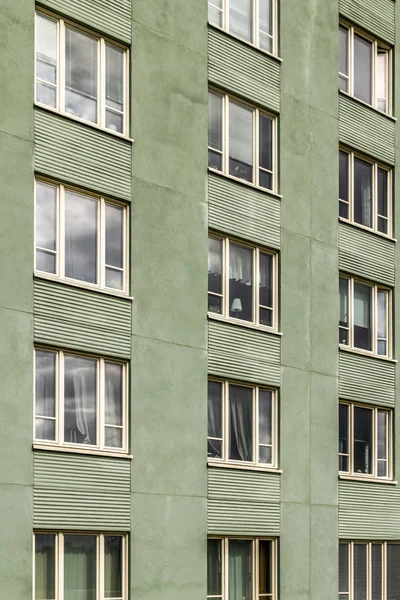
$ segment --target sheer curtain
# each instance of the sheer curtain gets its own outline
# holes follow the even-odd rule
[[[122,586],[122,536],[104,536],[104,598],[121,598],[123,593]]]
[[[64,535],[64,600],[96,600],[96,536],[76,535]]]
[[[230,458],[235,460],[252,461],[252,432],[253,410],[253,390],[246,387],[230,385],[229,390],[230,429]]]
[[[35,600],[44,600],[55,597],[55,535],[41,534],[35,534]]]
[[[230,244],[229,259],[229,279],[251,286],[253,277],[252,260],[253,253],[250,249],[233,244]]]
[[[209,539],[207,543],[207,596],[218,596],[222,594],[221,562],[221,541],[216,539]]]
[[[229,600],[252,600],[252,542],[248,540],[230,540],[229,543]]]

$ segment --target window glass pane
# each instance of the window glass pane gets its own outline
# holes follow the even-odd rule
[[[388,217],[388,173],[386,170],[378,168],[378,214],[382,217]],[[385,219],[378,219],[378,230],[383,233],[388,233],[388,221]]]
[[[252,461],[253,457],[252,445],[253,435],[253,389],[241,386],[229,385],[229,419],[230,439],[229,458],[233,460],[248,461]]]
[[[35,411],[36,417],[48,417],[46,418],[36,418],[35,437],[39,439],[54,440],[55,430],[56,383],[56,352],[36,350],[35,355]]]
[[[372,350],[372,337],[371,333],[372,311],[372,287],[356,282],[354,284],[354,345],[355,347],[367,350]]]
[[[49,600],[54,599],[56,595],[55,588],[55,535],[49,534],[35,534],[35,600]]]
[[[104,536],[104,594],[105,598],[121,598],[123,593],[122,588],[122,536]]]
[[[259,258],[260,263],[259,284],[259,302],[261,306],[272,308],[273,306],[273,255],[262,253],[260,251]],[[260,309],[260,324],[268,326],[273,326],[272,318],[273,316],[272,310],[268,310]]]
[[[36,76],[37,80],[36,91],[36,100],[41,103],[52,107],[56,107],[57,99],[56,87],[57,81],[57,26],[56,21],[38,14],[36,14],[35,30],[36,34]]]
[[[370,104],[372,103],[372,96],[371,92],[372,86],[372,43],[354,34],[354,95],[358,98]]]
[[[222,97],[213,93],[208,93],[208,144],[209,148],[208,155],[208,166],[218,170],[222,170]]]
[[[388,53],[385,51],[380,51],[378,50],[376,66],[376,82],[377,108],[382,111],[387,112],[387,102],[388,92],[387,75]]]
[[[367,549],[366,544],[354,544],[354,600],[366,600],[367,596],[367,567],[366,563]]]
[[[117,426],[121,427],[123,424],[123,364],[107,362],[105,364],[105,415],[104,413],[105,424],[109,426]],[[107,427],[107,436],[106,445],[115,448],[121,447],[122,437],[122,430],[116,427]]]
[[[65,197],[65,276],[74,279],[91,283],[97,283],[97,237],[98,201],[93,199],[70,192],[66,192]]]
[[[259,0],[259,26],[260,34],[259,39],[260,47],[268,52],[272,52],[273,50],[273,0]]]
[[[207,596],[218,596],[222,595],[222,571],[221,548],[221,541],[216,539],[209,539],[207,542]]]
[[[378,354],[383,355],[387,355],[387,305],[388,291],[378,290],[377,297],[377,307],[378,311],[377,320],[377,331],[378,343]]]
[[[209,22],[221,27],[222,27],[222,0],[209,0],[208,5],[208,18]]]
[[[222,301],[221,297],[212,294],[222,294],[222,240],[214,237],[208,237],[208,289],[210,293],[208,299],[208,308],[209,312],[222,313]]]
[[[272,174],[273,166],[273,124],[272,119],[264,115],[260,115],[259,120],[259,145],[260,143],[259,152],[259,164],[260,168],[259,177],[259,185],[264,188],[271,189],[273,188],[273,178]]]
[[[117,111],[117,113],[123,113],[124,109],[124,52],[117,48],[106,44],[106,110],[106,127],[113,131],[122,132],[122,119],[120,115],[116,115],[113,111]],[[112,116],[117,116],[117,122]]]
[[[230,0],[229,5],[229,31],[233,34],[247,41],[252,42],[252,0]]]
[[[349,76],[348,59],[348,30],[340,26],[339,31],[339,72],[343,75]],[[339,88],[345,91],[349,91],[348,88],[348,79],[344,77],[339,77]]]
[[[345,201],[339,203],[339,216],[348,219],[349,217],[349,209],[348,205],[349,199],[349,156],[346,152],[340,151],[339,154],[339,199]]]
[[[349,280],[341,277],[339,280],[340,309],[339,322],[339,343],[342,344],[348,345],[349,341],[348,330],[349,323],[348,318],[348,311],[349,295],[348,291],[349,285]]]
[[[354,162],[354,221],[367,227],[372,227],[372,165],[355,157]]]
[[[63,600],[96,600],[96,536],[82,535],[64,535],[64,595]]]
[[[372,556],[371,560],[372,566],[372,596],[371,600],[382,600],[382,544],[372,544]]]
[[[373,427],[373,415],[372,410],[359,407],[354,407],[354,472],[362,474],[372,474],[373,470],[372,459]]]
[[[272,445],[273,410],[272,405],[272,392],[267,390],[259,390],[259,413],[258,417],[259,421],[259,444]],[[269,461],[266,460],[267,456],[263,455],[260,448],[259,462],[271,462],[271,458]]]
[[[396,543],[388,543],[387,548],[387,600],[398,600],[400,597],[400,544]]]
[[[378,459],[387,459],[387,440],[388,418],[388,411],[378,411]]]
[[[248,248],[231,243],[229,249],[229,300],[230,304],[229,311],[229,316],[239,319],[249,321],[253,321],[253,250]]]
[[[57,190],[56,186],[44,184],[40,182],[36,182],[36,212],[35,216],[36,222],[36,269],[48,273],[56,273],[56,252],[57,248],[56,244],[57,234]]]
[[[115,289],[122,289],[122,285],[123,275],[122,271],[123,267],[123,242],[124,238],[123,231],[123,226],[124,208],[105,203],[105,244],[106,280],[106,286]]]
[[[273,565],[272,554],[272,542],[268,540],[259,540],[259,594],[273,594],[273,580],[272,569]]]
[[[345,593],[349,592],[349,548],[348,544],[339,544],[339,593]]]
[[[229,559],[228,578],[229,600],[252,600],[252,542],[248,540],[229,540]]]
[[[64,361],[64,441],[68,443],[85,444],[96,445],[96,440],[97,384],[97,360],[74,356],[66,355]]]
[[[65,27],[65,109],[67,113],[81,118],[97,124],[97,62],[98,42],[97,40],[82,33]]]
[[[234,176],[247,181],[253,182],[253,110],[247,108],[234,102],[230,101],[229,106],[229,173]]]
[[[222,385],[220,382],[212,381],[208,381],[208,457],[213,458],[222,458]]]
[[[339,454],[349,454],[348,439],[349,415],[349,406],[345,404],[339,404]],[[348,456],[339,456],[339,471],[347,472],[349,468],[348,461]]]

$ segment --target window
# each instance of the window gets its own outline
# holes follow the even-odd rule
[[[36,272],[51,275],[63,280],[72,280],[81,284],[126,293],[128,289],[127,274],[127,206],[72,190],[64,186],[36,180],[36,208],[35,213],[36,247]]]
[[[383,478],[391,478],[391,448],[392,414],[390,410],[340,402],[339,407],[339,472],[353,475]]]
[[[386,167],[375,162],[361,157],[350,151],[339,150],[339,217],[386,235],[391,235],[391,212],[392,194],[391,171]]]
[[[127,600],[127,571],[126,567],[127,553],[127,541],[126,536],[111,533],[103,534],[95,534],[39,532],[34,534],[35,555],[34,578],[34,600],[117,600]]]
[[[64,113],[94,124],[120,134],[127,134],[127,50],[98,36],[71,25],[62,19],[58,19],[41,12],[36,12],[36,102]]]
[[[382,356],[388,357],[391,353],[391,290],[346,276],[341,276],[339,280],[340,307],[339,326],[339,345],[346,346]]]
[[[276,119],[258,109],[232,99],[225,95],[211,91],[209,95],[209,123],[208,164],[209,168],[223,173],[272,191],[276,189],[275,164],[275,137]]]
[[[266,388],[210,379],[208,383],[208,459],[214,461],[248,463],[272,467],[276,466],[277,460],[277,406],[276,391]]]
[[[124,452],[127,448],[127,364],[121,362],[43,348],[36,348],[35,353],[35,442],[64,446]]]
[[[273,54],[277,54],[277,0],[208,0],[208,18],[209,22],[250,43],[269,53]]]
[[[241,322],[249,322],[267,328],[276,328],[277,323],[276,274],[276,254],[211,234],[209,238],[208,271],[209,290],[208,297],[208,312]]]
[[[400,542],[367,542],[355,541],[353,542],[339,542],[339,600],[398,600],[400,596]]]
[[[277,600],[277,573],[276,544],[275,540],[258,538],[254,539],[232,538],[209,538],[207,550],[207,598],[223,600],[259,600],[266,599]]]
[[[382,112],[389,113],[391,109],[390,105],[391,101],[390,93],[391,87],[391,52],[389,48],[379,42],[344,25],[340,25],[339,30],[339,89],[371,105]]]

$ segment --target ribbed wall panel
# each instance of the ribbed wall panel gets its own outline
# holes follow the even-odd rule
[[[348,225],[341,223],[339,225],[339,266],[340,270],[364,277],[376,282],[388,285],[393,287],[395,280],[395,243],[375,235]]]
[[[73,184],[91,189],[100,193],[127,200],[131,200],[131,170],[132,148],[131,142],[124,140],[61,116],[43,110],[35,109],[35,170],[39,173]]]
[[[40,4],[60,15],[80,22],[89,28],[93,28],[104,34],[115,38],[123,42],[130,44],[131,40],[131,0],[41,0]]]
[[[209,26],[208,39],[208,75],[210,83],[247,99],[259,105],[277,112],[280,110],[280,63],[267,55],[235,39],[223,32]]]
[[[34,283],[34,333],[36,342],[68,348],[123,358],[130,358],[131,334],[131,317],[132,305],[130,300],[119,298],[43,280],[36,279]]]
[[[392,0],[339,0],[339,11],[342,16],[352,21],[358,26],[386,41],[391,44],[395,44],[395,2]]]
[[[208,534],[216,534],[271,535],[279,535],[280,525],[280,474],[209,467],[208,472]]]
[[[343,539],[378,539],[383,540],[400,539],[400,487],[375,483],[367,483],[359,481],[339,481],[339,537]]]
[[[380,405],[390,407],[394,407],[395,401],[395,364],[388,361],[380,360],[342,351],[339,354],[339,394],[341,398],[356,401]]]
[[[389,118],[347,96],[339,94],[339,137],[341,142],[350,146],[355,149],[363,152],[392,165],[394,164],[395,156],[395,123]]]
[[[280,351],[281,341],[279,336],[262,331],[256,331],[242,327],[211,320],[209,320],[208,339],[208,369],[210,374],[225,377],[229,377],[250,382],[276,386],[280,386]]]
[[[226,178],[210,173],[208,179],[209,227],[225,233],[243,238],[276,249],[280,249],[280,200],[264,193],[233,182]]]
[[[40,528],[91,530],[121,530],[128,531],[130,527],[130,461],[126,459],[118,459],[111,457],[105,457],[68,454],[54,452],[36,451],[34,455],[34,527]]]

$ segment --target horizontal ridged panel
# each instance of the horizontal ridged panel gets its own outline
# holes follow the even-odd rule
[[[130,530],[130,460],[116,458],[68,454],[52,452],[34,452],[34,527],[50,528],[116,530]]]
[[[236,236],[270,247],[280,249],[280,214],[281,208],[279,199],[271,197],[264,193],[241,185],[214,174],[208,174],[209,227]]]
[[[339,94],[339,136],[341,142],[383,161],[393,165],[395,160],[395,123],[387,117],[347,96]]]
[[[382,405],[389,407],[394,407],[395,401],[395,364],[387,361],[375,359],[341,351],[339,354],[339,393],[341,398],[350,400]]]
[[[281,341],[279,336],[262,331],[256,331],[242,327],[210,320],[208,332],[208,369],[210,374],[225,377],[229,377],[257,383],[280,386],[280,349]]]
[[[395,2],[392,0],[339,0],[339,11],[342,16],[352,21],[357,25],[391,44],[395,44]]]
[[[208,468],[208,534],[217,534],[279,535],[280,523],[280,474],[215,468]]]
[[[259,105],[263,106],[276,112],[280,111],[280,63],[263,53],[246,45],[224,33],[209,26],[208,35],[208,76],[211,83],[248,99]]]
[[[61,15],[74,20],[79,21],[87,27],[97,29],[102,33],[113,37],[129,44],[131,41],[131,0],[41,0],[40,4]]]
[[[40,173],[73,184],[91,189],[103,194],[129,200],[131,195],[131,171],[132,143],[82,124],[77,123],[67,118],[39,109],[35,109],[35,170]]]
[[[368,483],[356,481],[339,481],[339,537],[350,539],[378,539],[383,540],[400,539],[400,490],[398,486],[394,486],[375,483]]]
[[[371,280],[388,285],[393,286],[395,281],[395,246],[394,242],[344,224],[340,222],[339,227],[339,267],[342,271],[346,271],[353,274],[365,277]]]
[[[131,336],[131,315],[132,305],[130,300],[109,296],[43,280],[36,279],[34,283],[34,333],[36,342],[51,344],[61,347],[70,348],[125,358],[130,358]]]

